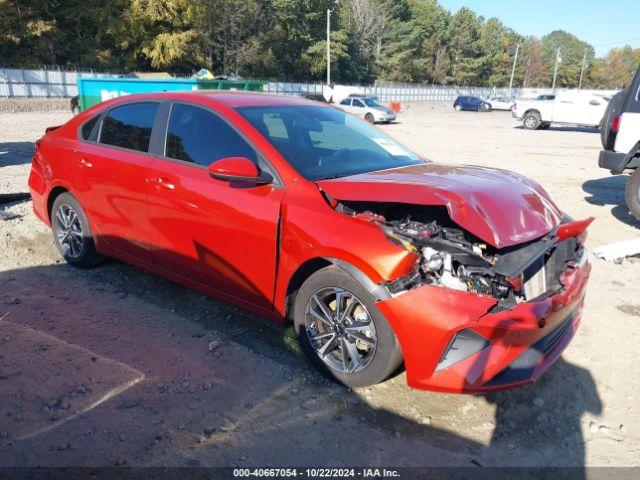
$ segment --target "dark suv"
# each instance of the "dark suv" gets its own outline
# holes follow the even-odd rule
[[[483,111],[491,111],[491,104],[485,101],[478,97],[472,96],[458,96],[454,102],[453,106],[455,110],[459,111],[463,110],[480,112]]]

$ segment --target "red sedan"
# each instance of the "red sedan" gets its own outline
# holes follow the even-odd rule
[[[560,355],[577,330],[590,268],[583,244],[589,220],[573,221],[563,214],[538,184],[515,173],[479,167],[443,165],[428,162],[376,128],[340,110],[301,99],[262,94],[181,92],[126,96],[97,105],[59,127],[51,127],[37,144],[29,182],[36,216],[52,227],[56,244],[67,262],[78,267],[95,267],[106,257],[115,257],[281,322],[293,321],[303,350],[319,369],[347,386],[364,386],[383,381],[404,363],[410,387],[453,392],[485,391],[523,384],[537,379]]]

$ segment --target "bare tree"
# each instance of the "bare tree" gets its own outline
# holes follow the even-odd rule
[[[347,21],[354,35],[354,39],[358,49],[358,53],[365,58],[379,52],[382,38],[388,23],[388,19],[373,0],[350,0],[347,9]]]

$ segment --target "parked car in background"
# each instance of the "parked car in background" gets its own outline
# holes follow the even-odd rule
[[[193,92],[185,91],[126,96],[100,103],[58,127],[52,127],[37,141],[29,181],[35,214],[53,230],[53,239],[65,261],[77,267],[95,267],[107,256],[118,258],[280,322],[293,322],[302,350],[322,372],[352,388],[382,382],[403,364],[411,387],[453,392],[483,392],[532,383],[557,360],[574,335],[579,324],[590,267],[583,243],[590,220],[574,221],[565,215],[538,183],[516,173],[480,167],[430,163],[378,129],[337,108],[305,99],[244,92]]]
[[[486,101],[491,105],[491,110],[503,110],[510,111],[513,107],[515,105],[515,101],[506,97],[492,97]]]
[[[454,102],[453,106],[455,110],[460,111],[466,111],[487,112],[492,110],[490,102],[485,101],[478,97],[472,96],[458,96]]]
[[[640,70],[639,68],[629,88],[614,95],[609,103],[600,125],[601,138],[603,149],[600,153],[598,162],[600,167],[610,170],[612,174],[632,173],[626,186],[625,195],[627,206],[636,219],[640,220]]]
[[[377,99],[371,96],[354,95],[346,98],[339,102],[339,107],[349,113],[362,117],[370,123],[389,123],[396,119],[396,113],[390,108],[381,104]]]
[[[315,93],[305,92],[300,95],[303,98],[323,103],[328,103],[326,99],[323,94],[319,93]]]
[[[541,94],[543,95],[539,95],[534,99],[537,100],[554,100],[556,96],[555,94]]]
[[[515,119],[523,123],[524,128],[531,130],[548,128],[553,123],[598,127],[608,103],[604,96],[580,92],[566,92],[558,95],[552,100],[534,100],[518,99],[512,111]]]

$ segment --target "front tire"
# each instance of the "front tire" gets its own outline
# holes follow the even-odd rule
[[[355,278],[336,266],[329,266],[314,273],[305,282],[297,293],[294,306],[294,324],[302,350],[317,369],[330,378],[349,387],[363,387],[378,383],[389,377],[402,364],[402,353],[396,336],[385,318],[375,305],[375,299]]]
[[[371,113],[367,113],[364,118],[365,118],[366,121],[372,124],[375,123],[375,119],[373,115]]]
[[[95,250],[95,246],[93,238],[85,213],[76,199],[69,193],[62,193],[55,199],[51,211],[51,223],[55,243],[66,262],[74,266],[82,268],[91,268],[103,262],[105,258]]]
[[[531,130],[535,130],[539,128],[541,124],[541,118],[539,113],[535,111],[531,112],[528,112],[523,119],[523,125],[525,129]]]
[[[460,105],[455,105],[454,108],[456,111],[460,111],[462,110],[462,106]]]
[[[640,170],[636,169],[632,174],[626,186],[625,191],[625,199],[628,207],[632,215],[638,220],[640,220]]]

